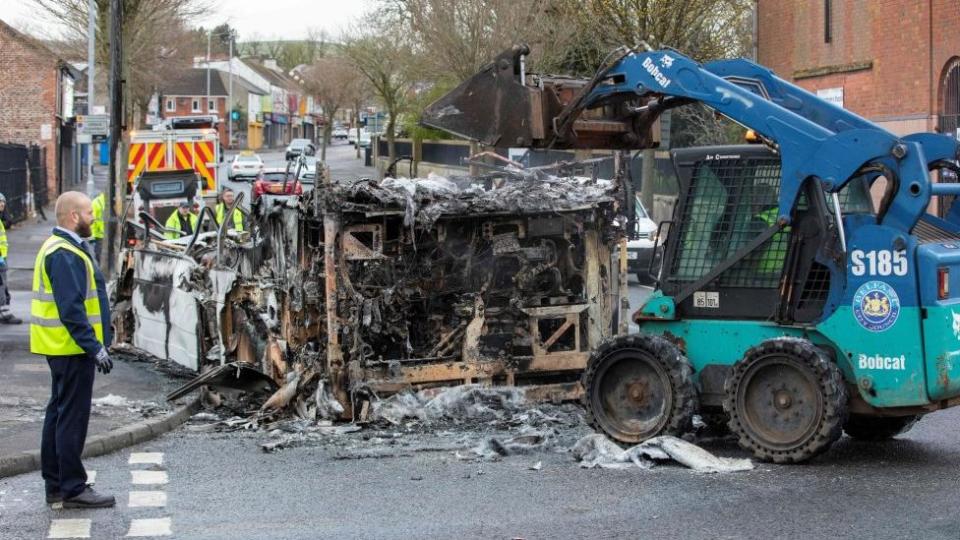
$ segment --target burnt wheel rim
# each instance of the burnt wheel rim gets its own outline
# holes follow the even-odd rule
[[[824,416],[824,400],[820,386],[815,375],[792,359],[782,356],[768,356],[757,361],[745,373],[738,388],[737,397],[737,406],[743,429],[753,438],[769,449],[787,451],[802,445],[814,435]]]
[[[674,398],[668,373],[650,354],[640,350],[622,350],[611,353],[603,363],[594,380],[592,396],[592,406],[596,420],[603,430],[617,439],[626,442],[639,442],[658,434],[667,423]]]

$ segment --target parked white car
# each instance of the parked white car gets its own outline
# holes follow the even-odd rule
[[[304,159],[303,166],[299,169],[298,179],[305,187],[308,186],[312,187],[317,181],[317,175],[318,165],[323,163],[315,157],[307,157]]]
[[[252,152],[242,152],[233,158],[228,170],[228,179],[233,180],[244,178],[254,179],[262,172],[264,165],[260,156]]]
[[[639,282],[646,285],[652,284],[657,278],[649,273],[651,262],[656,255],[660,243],[657,234],[658,226],[649,216],[638,197],[635,206],[636,239],[627,240],[627,248],[628,270],[635,274]]]

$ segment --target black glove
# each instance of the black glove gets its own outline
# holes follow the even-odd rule
[[[113,367],[113,363],[106,349],[102,348],[98,353],[95,359],[97,366],[97,370],[105,375],[110,373]]]

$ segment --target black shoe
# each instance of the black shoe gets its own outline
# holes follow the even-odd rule
[[[93,488],[86,486],[84,490],[79,494],[73,497],[63,499],[63,506],[65,509],[70,508],[106,508],[115,506],[115,498],[111,495],[105,495],[97,493]]]
[[[63,497],[61,491],[56,491],[54,492],[48,492],[46,495],[46,503],[51,504],[58,503],[63,501]]]

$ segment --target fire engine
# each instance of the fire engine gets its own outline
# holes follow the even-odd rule
[[[214,116],[199,116],[195,117],[170,117],[152,131],[135,131],[131,133],[129,146],[127,179],[131,193],[136,182],[145,172],[182,170],[195,170],[201,180],[201,189],[203,197],[215,197],[219,186],[218,167],[221,157],[218,130],[218,118]]]

